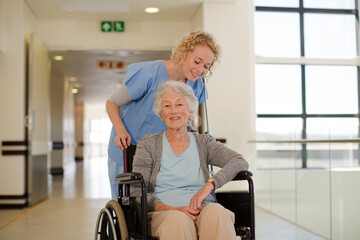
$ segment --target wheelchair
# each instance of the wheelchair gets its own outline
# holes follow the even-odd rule
[[[136,147],[132,146],[124,151],[124,173],[117,176],[115,180],[120,182],[118,186],[119,192],[118,201],[110,200],[103,209],[99,212],[96,224],[95,236],[95,240],[152,240],[157,239],[151,237],[148,230],[147,203],[147,187],[141,174],[131,172],[132,168],[132,162]],[[235,214],[235,223],[234,225],[236,233],[243,240],[255,240],[255,225],[254,202],[254,190],[252,178],[252,173],[249,171],[240,171],[233,180],[247,180],[249,188],[249,192],[226,192],[216,193],[216,201]],[[142,193],[140,198],[132,197],[129,190],[130,185],[135,183],[140,183],[141,187]]]

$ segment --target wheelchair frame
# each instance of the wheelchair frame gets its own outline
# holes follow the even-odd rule
[[[144,181],[143,176],[139,173],[133,173],[126,172],[118,175],[115,180],[119,182],[118,188],[119,190],[118,201],[110,200],[100,212],[97,219],[95,235],[95,240],[143,240],[154,239],[148,233],[147,202],[147,187]],[[248,180],[249,193],[238,192],[224,193],[216,194],[217,201],[226,208],[234,212],[235,216],[235,226],[236,235],[241,237],[242,240],[255,240],[254,188],[252,178],[252,173],[249,171],[241,171],[233,180]],[[129,185],[136,183],[140,183],[142,196],[140,198],[141,209],[139,209],[138,203],[135,197],[131,197],[129,193]],[[129,169],[127,162],[128,158],[127,151],[124,151],[124,169]],[[233,196],[237,197],[242,196],[245,201],[238,204],[234,201]],[[244,221],[240,221],[240,226],[237,220],[241,216]]]

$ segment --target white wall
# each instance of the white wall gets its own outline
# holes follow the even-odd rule
[[[7,0],[2,2],[2,7],[7,10],[2,12],[3,25],[2,36],[3,52],[0,52],[0,107],[1,111],[0,120],[0,142],[5,141],[25,141],[25,135],[24,117],[25,113],[25,52],[23,3],[22,0],[15,0],[11,1]],[[25,161],[25,157],[20,155],[14,156],[4,156],[0,153],[0,195],[20,195],[25,193]],[[5,148],[0,146],[0,152]],[[18,148],[24,148],[22,145]]]
[[[51,99],[50,104],[51,124],[51,136],[50,138],[52,142],[63,142],[63,120],[64,98],[64,76],[57,73],[52,72],[50,84],[50,93]],[[55,169],[61,169],[63,166],[63,151],[58,149],[51,152],[51,161],[50,168]]]
[[[65,49],[88,50],[170,50],[175,43],[174,39],[177,39],[189,31],[191,26],[189,22],[125,22],[125,31],[120,33],[104,33],[100,31],[100,23],[96,21],[85,21],[81,22],[65,21],[39,21],[37,25],[37,33],[42,40],[52,49],[67,50]]]
[[[255,130],[255,126],[254,81],[254,67],[255,59],[254,55],[253,26],[253,8],[252,1],[238,1],[231,4],[203,3],[204,30],[213,33],[222,49],[222,54],[219,65],[215,68],[213,76],[209,80],[208,86],[209,96],[208,104],[211,134],[218,138],[226,138],[227,144],[232,148],[243,154],[252,166],[253,150],[253,146],[247,142],[252,139],[252,134]]]
[[[191,23],[191,30],[194,31],[200,31],[204,29],[204,23],[203,8],[203,4],[201,4],[201,5],[197,10],[190,21]]]
[[[65,78],[64,85],[64,90],[63,95],[64,93],[63,116],[63,140],[64,144],[63,157],[63,165],[64,169],[74,167],[75,161],[75,145],[76,147],[75,138],[75,104],[74,97],[71,91],[72,90],[71,85],[69,79]]]
[[[29,89],[30,114],[32,123],[31,136],[31,155],[40,155],[44,154],[47,155],[50,136],[50,87],[49,89],[50,81],[50,72],[48,51],[47,48],[42,41],[32,34],[30,37],[29,70]]]
[[[85,122],[84,115],[84,104],[81,102],[76,102],[75,105],[75,139],[76,145],[75,154],[75,158],[81,160],[79,159],[83,159],[84,155],[83,146],[81,145],[84,141],[84,120]]]
[[[5,35],[5,30],[4,26],[5,22],[5,13],[4,0],[0,0],[0,53],[4,51],[4,47],[5,47],[4,43]]]
[[[0,142],[5,141],[25,141],[26,131],[25,127],[26,89],[26,63],[28,60],[26,56],[28,49],[26,46],[29,44],[29,36],[35,27],[35,19],[31,12],[22,0],[1,0],[0,16],[1,26],[0,30],[1,38],[0,42],[1,46],[0,59],[0,108],[2,113],[0,119]],[[0,195],[17,195],[22,196],[25,192],[25,155],[8,156],[0,154]],[[12,150],[26,150],[26,145],[20,146],[13,146],[8,149]],[[24,203],[22,199],[18,200],[9,200],[11,204],[20,204]],[[46,121],[44,134],[47,134]],[[45,141],[45,153],[47,143]]]
[[[23,4],[24,12],[24,29],[25,37],[28,41],[30,34],[31,34],[35,32],[36,26],[36,21],[37,21],[33,13],[29,8],[27,4]]]
[[[9,140],[24,140],[25,135],[24,132],[25,95],[25,51],[24,28],[24,22],[23,5],[22,0],[7,1],[3,3],[6,9],[4,18],[5,20],[4,26],[7,26],[4,30],[5,34],[3,38],[5,50],[2,54],[0,51],[0,109],[2,109],[2,113],[0,119],[0,125],[1,129],[0,134],[0,141]]]

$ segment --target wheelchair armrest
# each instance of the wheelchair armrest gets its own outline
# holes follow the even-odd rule
[[[115,181],[122,181],[120,182],[128,181],[139,180],[143,178],[143,177],[140,173],[132,172],[130,173],[126,173],[118,174],[115,179]]]
[[[253,176],[252,172],[245,170],[244,171],[240,171],[233,179],[232,181],[239,180],[247,180],[248,178]]]

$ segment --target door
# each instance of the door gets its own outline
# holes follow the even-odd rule
[[[29,40],[28,77],[28,103],[27,107],[28,117],[27,125],[28,143],[27,181],[28,197],[28,204],[32,205],[48,197],[48,161],[50,149],[49,142],[50,144],[50,101],[49,90],[50,68],[50,64],[47,47],[39,38],[32,34]]]

